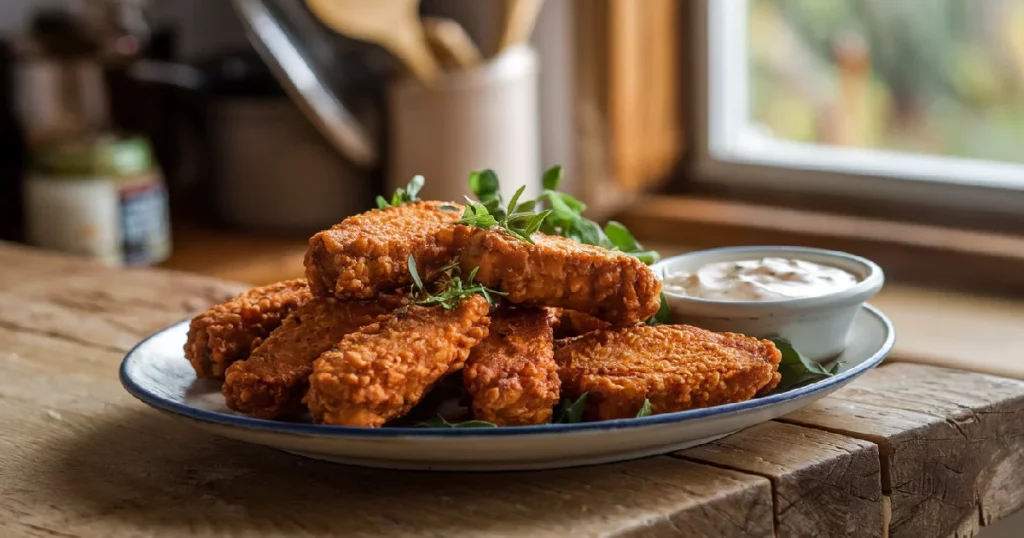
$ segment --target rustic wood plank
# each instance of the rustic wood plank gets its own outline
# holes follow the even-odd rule
[[[249,534],[399,535],[648,536],[672,535],[767,536],[772,535],[771,488],[765,478],[666,457],[564,471],[504,474],[447,474],[389,472],[327,464],[221,438],[148,409],[121,389],[115,374],[124,350],[150,331],[195,312],[235,292],[232,285],[165,271],[121,271],[37,256],[42,272],[55,268],[62,278],[19,278],[17,270],[7,277],[18,284],[0,291],[0,425],[0,535],[163,536],[229,536]],[[0,267],[9,253],[0,246]]]
[[[0,466],[0,520],[15,536],[36,528],[87,536],[228,536],[251,534],[454,536],[771,536],[770,487],[766,479],[664,457],[598,467],[545,472],[494,474],[445,474],[380,471],[317,462],[263,448],[222,439],[137,406],[111,408],[102,413],[82,413],[73,408],[26,413],[34,402],[0,397],[0,421],[7,426]]]
[[[42,253],[29,249],[0,245],[0,302],[0,327],[49,335],[85,345],[127,351],[141,339],[162,327],[192,316],[198,312],[243,290],[244,286],[206,277],[171,271],[145,270],[120,270],[84,261]]]
[[[785,418],[794,424],[765,424],[685,454],[686,459],[659,457],[613,465],[559,471],[501,474],[438,474],[377,471],[326,464],[220,438],[147,409],[119,388],[115,370],[125,349],[147,333],[232,295],[239,287],[214,280],[163,271],[120,271],[0,245],[0,470],[0,535],[79,536],[302,534],[458,536],[466,535],[745,536],[797,535],[816,524],[820,533],[849,534],[851,522],[865,521],[858,535],[871,535],[880,517],[876,506],[890,506],[893,536],[968,534],[1024,505],[1024,490],[1019,479],[1024,469],[1024,383],[974,374],[910,365],[888,365],[808,410]],[[831,512],[811,513],[814,503],[843,507]]]
[[[682,458],[763,476],[771,480],[774,496],[776,537],[821,536],[883,536],[883,513],[879,453],[876,444],[833,433],[776,422],[771,422],[752,427],[715,442],[677,453]]]
[[[932,536],[973,535],[980,526],[1024,508],[1020,477],[1024,475],[1024,382],[990,376],[915,364],[891,364],[870,372],[851,386],[782,419],[787,422],[822,429],[871,441],[878,444],[882,465],[882,486],[891,503],[890,536]]]

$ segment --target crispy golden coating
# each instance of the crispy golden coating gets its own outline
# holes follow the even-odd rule
[[[550,422],[554,406],[558,403],[560,382],[553,352],[552,313],[544,309],[501,309],[492,319],[487,338],[473,349],[463,371],[464,383],[471,398],[474,419],[491,422],[499,426],[513,426],[541,424]]]
[[[566,308],[591,315],[617,326],[628,326],[647,320],[656,313],[660,303],[661,282],[644,263],[626,254],[576,242],[568,238],[534,234],[535,244],[530,244],[497,230],[483,230],[459,225],[440,230],[438,236],[440,243],[457,245],[460,249],[461,268],[465,273],[478,266],[477,282],[508,294],[504,299],[517,304]]]
[[[190,362],[199,378],[222,377],[228,366],[235,361],[246,358],[255,344],[270,334],[291,312],[311,298],[311,294],[304,278],[277,283],[249,290],[224,303],[215,306],[192,319],[184,349],[185,356]]]
[[[554,328],[554,338],[560,339],[573,337],[588,333],[595,330],[608,329],[611,325],[607,322],[590,315],[572,310],[566,309],[552,309],[556,317],[556,322]]]
[[[305,402],[316,422],[338,425],[380,427],[388,421],[406,414],[441,377],[462,368],[472,348],[487,336],[489,321],[489,303],[479,295],[463,301],[459,307],[449,310],[438,307],[411,306],[396,311],[354,333],[345,336],[335,349],[324,353],[315,361]]]
[[[574,399],[587,392],[587,415],[589,419],[603,420],[634,417],[648,398],[655,413],[666,413],[743,401],[772,390],[782,377],[776,370],[782,355],[772,342],[730,333],[717,333],[685,325],[661,325],[597,331],[574,339],[555,351],[564,395]]]
[[[437,231],[461,219],[462,209],[458,204],[422,201],[368,212],[347,218],[342,222],[311,237],[305,258],[306,276],[315,295],[322,296],[335,296],[342,299],[370,299],[378,294],[413,284],[406,263],[410,254],[414,255],[420,274],[427,277],[435,270],[451,261],[455,255],[450,244],[439,244],[436,239]],[[455,206],[455,210],[442,210],[443,205]]]
[[[399,306],[399,301],[391,296],[376,301],[346,302],[331,298],[316,297],[297,309],[255,349],[247,360],[235,362],[227,369],[222,391],[229,408],[260,418],[273,419],[303,411],[302,400],[308,389],[308,379],[313,369],[314,360],[340,342],[344,336],[372,323],[380,316]]]

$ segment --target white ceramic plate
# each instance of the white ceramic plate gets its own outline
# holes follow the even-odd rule
[[[181,322],[152,335],[129,352],[121,366],[120,377],[125,388],[144,403],[218,435],[277,448],[300,455],[342,463],[376,467],[429,470],[488,471],[558,468],[603,463],[660,454],[695,446],[792,412],[834,391],[881,362],[894,345],[895,334],[889,319],[867,304],[857,314],[839,374],[810,385],[740,403],[641,418],[588,423],[499,428],[441,429],[403,428],[363,428],[268,421],[241,415],[226,408],[217,381],[197,380],[182,351],[189,323]]]

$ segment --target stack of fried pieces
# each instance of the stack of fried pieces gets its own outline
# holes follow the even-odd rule
[[[414,202],[360,214],[313,236],[305,260],[307,278],[252,289],[199,315],[191,322],[185,352],[199,377],[223,378],[223,393],[230,408],[263,419],[283,419],[309,411],[315,422],[338,425],[378,427],[406,415],[441,379],[460,371],[473,418],[504,426],[548,424],[560,398],[576,399],[587,392],[585,419],[600,420],[634,417],[647,401],[657,414],[746,400],[771,390],[778,383],[780,354],[771,342],[733,334],[720,334],[685,325],[645,325],[660,305],[660,281],[644,263],[624,253],[537,233],[530,244],[496,228],[482,229],[458,225],[462,208],[452,203]],[[453,304],[422,306],[410,294],[415,279],[407,262],[412,255],[423,282],[436,282],[455,259],[463,276],[476,268],[475,282],[501,293],[494,306],[485,296],[471,295]]]

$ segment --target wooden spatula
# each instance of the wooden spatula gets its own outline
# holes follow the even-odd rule
[[[422,22],[427,40],[433,52],[446,70],[460,70],[469,69],[479,65],[482,60],[480,51],[466,31],[459,23],[451,19],[440,17],[424,17]]]
[[[418,16],[418,6],[421,0],[306,0],[306,4],[313,14],[326,25],[337,32],[353,38],[378,44],[402,61],[415,76],[425,82],[435,78],[440,70],[425,38],[423,27]]]
[[[528,41],[535,25],[536,20],[545,0],[505,0],[505,5],[503,27],[501,38],[499,42],[498,54],[510,47]]]

